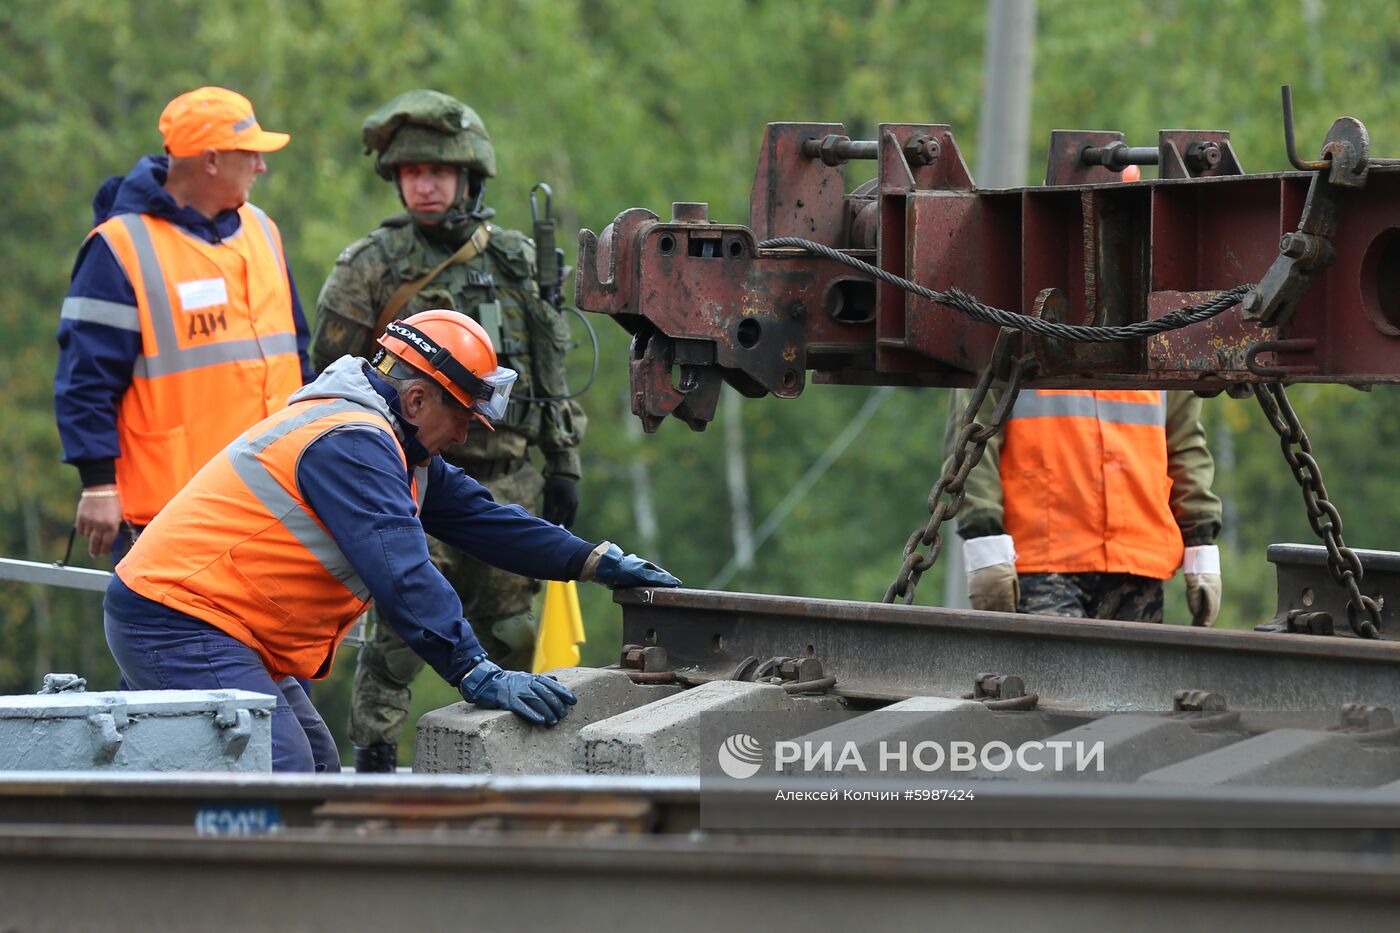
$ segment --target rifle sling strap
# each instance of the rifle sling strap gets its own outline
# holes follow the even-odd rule
[[[420,278],[404,283],[393,293],[381,312],[377,321],[374,333],[376,337],[383,332],[390,322],[397,319],[399,313],[408,302],[428,283],[450,266],[469,261],[482,253],[488,244],[490,237],[487,225],[482,222],[463,246]]]

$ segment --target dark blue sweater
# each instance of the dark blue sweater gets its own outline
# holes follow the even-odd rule
[[[482,485],[436,455],[429,461],[427,490],[420,517],[416,517],[410,481],[392,441],[381,431],[332,432],[309,445],[297,468],[297,486],[375,598],[376,612],[450,684],[456,685],[469,668],[471,658],[484,652],[463,615],[461,603],[453,588],[431,562],[425,533],[485,563],[528,577],[560,580],[577,579],[594,545],[553,524],[533,516],[518,505],[499,505]],[[404,437],[404,450],[410,465],[428,459],[412,425],[398,419],[398,394],[366,367],[362,371],[393,412]],[[314,391],[318,381],[293,398]]]

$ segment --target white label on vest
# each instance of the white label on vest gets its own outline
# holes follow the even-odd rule
[[[177,287],[182,308],[186,312],[227,304],[229,296],[224,278],[214,278],[178,283]]]

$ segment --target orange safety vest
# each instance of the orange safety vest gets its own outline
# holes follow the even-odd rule
[[[290,288],[279,232],[264,212],[249,203],[239,209],[241,225],[237,233],[219,244],[209,244],[161,218],[131,212],[111,217],[89,234],[102,236],[127,275],[136,296],[143,345],[129,385],[120,402],[117,421],[121,454],[116,461],[116,477],[126,520],[145,526],[201,466],[249,426],[281,407],[302,382]]]
[[[295,473],[300,456],[318,438],[340,430],[380,430],[395,436],[384,417],[351,400],[312,399],[295,403],[254,426],[203,467],[139,537],[115,572],[130,589],[146,598],[206,622],[256,651],[273,677],[321,678],[330,672],[335,649],[349,627],[368,606],[371,593],[299,491]],[[426,490],[427,467],[415,469],[410,488],[420,508]],[[393,439],[403,459],[402,444]]]
[[[1021,391],[1006,424],[1000,459],[1005,529],[1015,542],[1018,573],[1127,573],[1158,579],[1170,579],[1182,561],[1182,536],[1170,508],[1171,481],[1167,467],[1166,430],[1166,393],[1154,390],[1041,390]]]

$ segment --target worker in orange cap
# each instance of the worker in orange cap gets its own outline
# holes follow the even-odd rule
[[[112,551],[115,560],[200,466],[248,426],[284,406],[289,395],[314,376],[307,359],[308,330],[276,224],[247,200],[256,177],[267,170],[263,155],[284,148],[290,136],[262,129],[247,98],[221,87],[203,87],[172,99],[158,120],[166,154],[142,158],[128,174],[107,179],[94,200],[94,226],[79,251],[58,326],[59,359],[55,382],[55,410],[66,461],[77,467],[83,488],[76,512],[76,531],[88,537],[90,555]]]
[[[353,622],[374,602],[380,619],[472,704],[511,711],[532,724],[552,726],[565,716],[576,697],[551,677],[504,669],[490,660],[463,613],[460,598],[430,559],[427,535],[492,566],[538,579],[595,580],[609,586],[677,586],[681,582],[661,568],[608,542],[590,543],[516,505],[498,505],[482,485],[442,458],[440,453],[504,418],[517,373],[501,365],[484,328],[462,312],[432,309],[388,324],[372,362],[346,355],[292,397],[290,406],[255,425],[204,466],[149,526],[117,569],[104,601],[106,636],[126,682],[136,689],[246,689],[279,697],[272,721],[273,769],[290,771],[339,770],[335,745],[297,678],[322,678],[331,670],[335,649]]]

